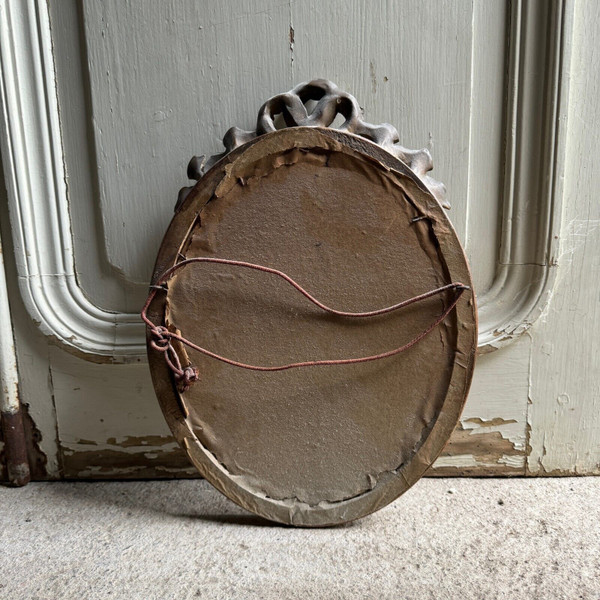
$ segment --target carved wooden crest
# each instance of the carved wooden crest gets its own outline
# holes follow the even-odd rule
[[[207,161],[204,155],[191,158],[188,168],[188,175],[191,179],[198,180],[215,164],[234,149],[262,135],[276,131],[276,118],[281,115],[286,127],[331,127],[337,115],[341,115],[346,119],[336,130],[357,135],[375,143],[410,167],[445,208],[451,208],[445,199],[446,193],[445,186],[426,174],[433,169],[432,157],[427,149],[413,150],[406,148],[399,143],[399,136],[395,126],[386,123],[374,125],[363,120],[362,111],[356,99],[351,95],[341,90],[331,81],[320,79],[300,84],[288,92],[276,95],[265,102],[258,112],[256,131],[246,131],[232,126],[223,137],[225,152],[211,156]],[[306,104],[311,101],[316,103],[309,114]],[[182,188],[180,199],[184,197],[191,188]]]

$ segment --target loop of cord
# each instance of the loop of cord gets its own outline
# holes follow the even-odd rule
[[[350,312],[336,310],[320,302],[284,272],[257,264],[227,259],[208,257],[198,257],[183,260],[166,270],[153,285],[141,313],[141,318],[146,324],[153,338],[149,345],[155,350],[163,353],[168,367],[172,371],[180,392],[185,392],[199,377],[198,369],[190,364],[184,368],[170,340],[176,340],[188,347],[212,358],[233,366],[254,371],[271,372],[306,367],[356,364],[378,360],[399,354],[407,350],[419,342],[438,326],[451,313],[464,291],[471,288],[459,282],[451,283],[432,290],[390,306],[366,312]],[[147,316],[148,310],[158,291],[167,291],[166,284],[176,271],[195,263],[213,263],[250,269],[275,275],[283,279],[319,308],[333,315],[348,318],[367,318],[389,313],[450,290],[456,291],[456,296],[434,322],[409,342],[399,347],[379,354],[347,359],[313,360],[273,366],[254,365],[241,362],[225,357],[199,346],[182,336],[169,330],[164,326],[154,324]]]

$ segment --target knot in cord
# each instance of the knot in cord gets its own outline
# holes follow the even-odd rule
[[[157,351],[164,353],[165,361],[173,373],[179,391],[183,393],[189,389],[191,385],[199,379],[199,373],[197,368],[190,365],[184,368],[177,353],[170,342],[174,335],[164,326],[154,326],[150,328],[150,333],[155,337],[150,342],[150,346]]]
[[[150,343],[155,350],[164,352],[168,351],[170,344],[170,333],[166,327],[162,326],[156,326],[150,329],[150,333],[155,337]]]
[[[188,366],[183,369],[181,374],[176,373],[175,378],[178,383],[178,387],[181,392],[185,392],[190,388],[192,384],[199,380],[199,373],[197,368],[192,366]]]

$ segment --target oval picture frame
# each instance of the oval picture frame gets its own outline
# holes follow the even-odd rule
[[[215,158],[203,172],[196,158],[190,168],[198,177],[196,185],[184,191],[158,253],[151,286],[156,286],[145,314],[149,322],[239,361],[269,364],[295,359],[346,358],[383,351],[419,335],[453,299],[449,292],[368,323],[350,324],[339,318],[321,314],[283,282],[275,283],[260,273],[236,274],[225,265],[185,266],[163,286],[161,276],[181,261],[200,256],[255,262],[285,272],[328,305],[347,310],[372,310],[452,282],[460,282],[466,289],[441,324],[404,353],[365,365],[317,366],[280,373],[241,372],[170,339],[177,360],[183,367],[198,368],[198,382],[182,387],[157,342],[152,328],[148,329],[148,358],[156,394],[173,435],[203,477],[241,507],[270,520],[297,526],[329,526],[355,520],[383,507],[411,487],[435,461],[457,424],[472,380],[477,343],[477,314],[470,273],[464,251],[437,196],[441,190],[375,140],[374,128],[356,120],[356,105],[336,101],[335,88],[316,81],[289,92],[305,107],[310,98],[317,101],[312,122],[285,96],[261,109],[256,133],[238,138],[226,154]],[[347,124],[339,130],[325,126],[341,109]],[[289,127],[275,131],[273,114],[281,112]],[[402,149],[402,157],[423,161],[423,155]],[[397,145],[397,135],[385,128],[386,137]],[[260,131],[261,118],[274,128]]]

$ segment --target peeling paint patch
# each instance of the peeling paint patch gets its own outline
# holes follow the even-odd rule
[[[64,478],[69,479],[124,479],[157,478],[200,477],[172,436],[166,435],[151,435],[147,436],[125,436],[121,438],[110,437],[105,443],[81,438],[70,444],[63,442],[63,458]]]
[[[504,419],[500,417],[489,419],[484,419],[478,417],[474,418],[468,418],[463,421],[463,425],[466,423],[472,423],[480,427],[493,427],[506,424],[517,423],[518,421],[514,419]]]
[[[524,475],[525,467],[525,452],[521,444],[509,440],[499,431],[490,431],[491,428],[517,421],[498,418],[487,419],[471,418],[458,425],[441,455],[430,469],[427,475],[446,476],[460,476],[471,475],[486,476],[509,475]]]
[[[66,448],[63,455],[64,479],[139,479],[195,477],[199,477],[198,473],[182,450],[178,446],[170,450],[153,449],[150,453],[146,447],[141,451],[132,452],[101,447],[97,449],[84,451]]]
[[[149,435],[151,436],[126,436],[119,438],[111,437],[107,439],[106,444],[113,446],[118,446],[122,448],[145,446],[155,446],[176,445],[175,439],[171,436]]]
[[[525,439],[523,435],[514,431],[514,427],[510,427],[510,425],[519,425],[519,421],[515,419],[506,419],[498,417],[488,419],[476,417],[461,420],[462,430],[470,431],[472,435],[479,433],[499,433],[503,438],[511,443],[515,450],[525,451]],[[481,428],[485,431],[480,432]]]
[[[513,468],[523,470],[524,472],[526,461],[526,457],[523,455],[506,455],[501,457],[498,462],[506,465]]]

